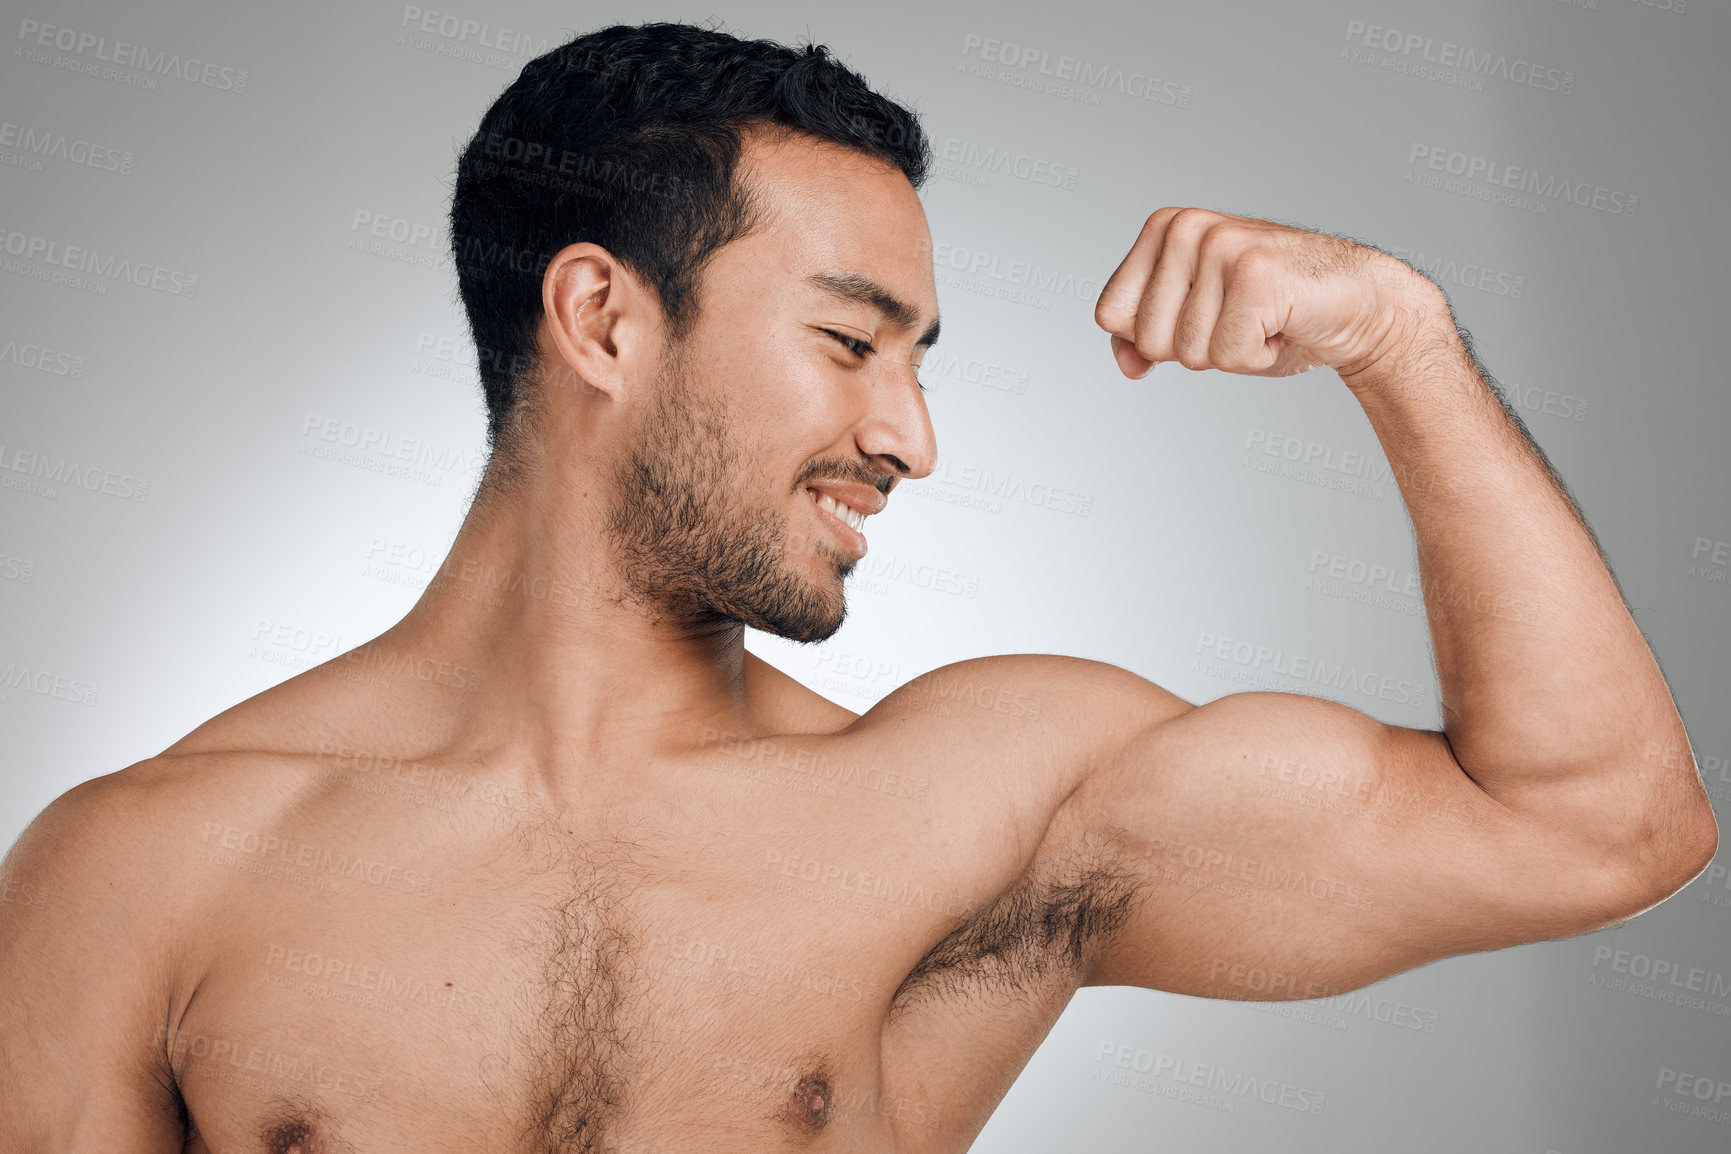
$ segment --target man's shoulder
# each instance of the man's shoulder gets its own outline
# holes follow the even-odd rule
[[[877,702],[843,733],[886,754],[937,762],[954,790],[974,790],[987,780],[1019,813],[1038,823],[1047,822],[1093,767],[1105,762],[1143,733],[1193,708],[1189,703],[1134,672],[1103,661],[1055,654],[1015,653],[965,659],[937,667],[906,682]]]
[[[1107,662],[1059,654],[1015,653],[964,659],[929,670],[898,687],[861,716],[861,724],[896,724],[918,726],[922,720],[953,723],[945,727],[986,737],[995,732],[1033,742],[1036,748],[1075,749],[1101,746],[1129,738],[1192,708],[1187,702],[1144,677]]]
[[[99,858],[135,856],[161,833],[161,820],[201,794],[204,784],[219,777],[217,760],[209,755],[186,757],[159,755],[73,785],[53,800],[29,825],[14,847],[14,854],[24,853],[33,858],[72,856]]]
[[[0,1020],[0,1083],[20,1087],[18,1096],[0,1095],[0,1129],[42,1126],[61,1136],[92,1129],[138,1137],[179,1135],[162,1030],[186,1007],[201,979],[200,950],[221,939],[221,911],[234,879],[203,863],[200,830],[206,811],[244,796],[245,764],[220,756],[166,757],[160,755],[74,785],[46,805],[0,861]]]
[[[0,885],[30,886],[40,910],[74,914],[84,923],[100,909],[104,917],[162,924],[192,909],[206,894],[198,879],[219,876],[194,869],[201,852],[200,836],[215,815],[235,812],[237,806],[268,806],[292,791],[286,786],[295,770],[284,758],[243,751],[160,755],[74,785],[58,796],[29,824],[0,864]]]
[[[1044,707],[1065,716],[1092,709],[1143,710],[1169,708],[1182,700],[1144,677],[1109,662],[1069,655],[1041,653],[1010,653],[962,659],[933,669],[910,680],[901,689],[966,703],[1001,714],[1016,716],[1024,713],[1036,720]],[[1025,700],[1004,705],[1004,698],[1019,695]]]

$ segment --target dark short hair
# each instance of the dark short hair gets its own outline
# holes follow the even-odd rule
[[[542,313],[541,281],[551,257],[568,244],[587,241],[605,248],[655,290],[675,340],[688,332],[696,314],[695,292],[702,269],[717,249],[750,233],[759,222],[749,195],[734,182],[743,125],[782,125],[893,163],[919,189],[932,159],[930,148],[915,113],[877,93],[818,44],[795,49],[769,40],[744,40],[720,31],[673,22],[614,26],[582,35],[530,61],[487,112],[459,159],[451,209],[452,246],[461,297],[468,314],[488,410],[488,444],[494,449],[523,393],[536,351],[535,336]]]

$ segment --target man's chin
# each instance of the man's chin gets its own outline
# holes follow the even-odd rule
[[[825,588],[806,586],[799,597],[786,599],[776,606],[756,606],[751,613],[741,618],[752,628],[800,643],[820,643],[833,637],[840,629],[846,618],[847,610],[842,578],[846,574],[838,574],[832,585],[827,583]]]
[[[745,619],[744,623],[758,631],[778,636],[797,643],[814,644],[827,641],[839,631],[846,617],[845,605],[842,611],[832,616],[811,617],[759,616]]]

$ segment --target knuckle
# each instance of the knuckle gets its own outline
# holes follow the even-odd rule
[[[1192,207],[1178,209],[1172,218],[1171,227],[1175,230],[1181,230],[1185,234],[1193,237],[1198,234],[1207,230],[1219,219],[1218,215],[1208,210]]]
[[[1210,358],[1214,365],[1227,372],[1240,373],[1250,372],[1257,367],[1254,350],[1228,345],[1217,348],[1210,347]]]
[[[1256,276],[1273,273],[1285,263],[1278,253],[1262,245],[1251,245],[1236,254],[1232,260],[1233,271]]]
[[[1219,255],[1224,252],[1245,249],[1250,238],[1246,231],[1228,221],[1210,222],[1201,240],[1202,252],[1212,255]]]
[[[1148,216],[1143,227],[1143,232],[1150,232],[1164,226],[1166,223],[1186,210],[1175,206],[1167,206],[1159,209]]]
[[[1175,358],[1188,369],[1200,369],[1210,367],[1211,362],[1206,340],[1192,329],[1180,333],[1175,345]]]

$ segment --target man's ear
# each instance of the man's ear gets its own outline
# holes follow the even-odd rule
[[[598,245],[586,242],[568,245],[553,256],[543,277],[543,304],[550,337],[565,365],[587,386],[622,401],[627,399],[635,372],[643,365],[659,320],[659,303],[617,259]]]

